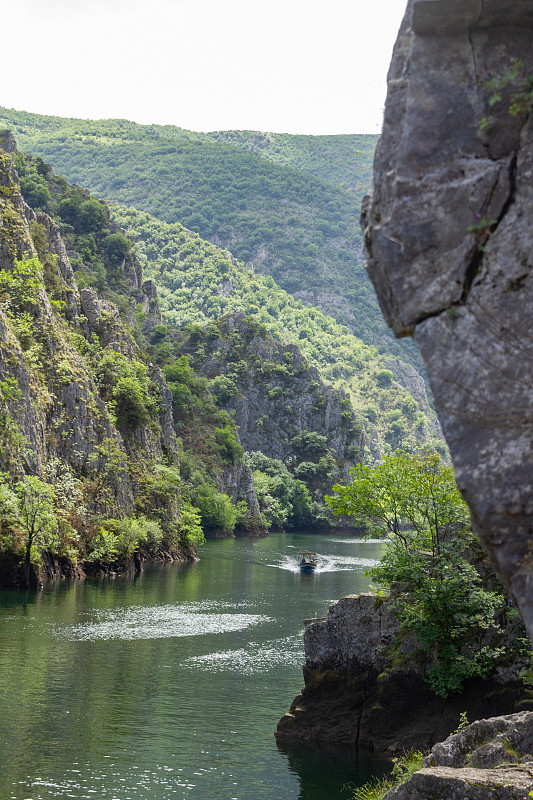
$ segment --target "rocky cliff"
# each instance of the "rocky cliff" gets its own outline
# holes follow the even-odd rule
[[[270,458],[279,459],[305,482],[318,501],[322,501],[325,493],[330,492],[333,481],[349,481],[351,467],[364,457],[364,433],[361,421],[356,417],[347,394],[324,384],[317,369],[309,366],[298,347],[275,338],[267,327],[242,314],[232,314],[201,329],[196,327],[182,340],[182,350],[189,356],[196,371],[212,380],[212,391],[218,394],[220,407],[229,412],[236,424],[241,443],[247,452],[260,452]]]
[[[533,227],[533,124],[531,97],[533,10],[530,3],[501,0],[410,0],[398,37],[388,77],[388,91],[383,132],[375,159],[373,194],[366,200],[362,216],[369,269],[384,315],[398,336],[414,336],[424,357],[439,416],[453,458],[458,484],[470,507],[474,524],[502,579],[517,602],[529,632],[533,636],[533,489],[532,434],[533,330],[531,326]]]
[[[40,578],[96,571],[136,569],[143,557],[185,558],[194,555],[194,523],[183,523],[181,465],[184,449],[176,433],[174,398],[159,366],[151,362],[148,338],[161,321],[154,284],[144,281],[141,265],[131,251],[131,243],[111,221],[106,205],[54,175],[48,166],[18,154],[12,135],[3,131],[0,142],[0,408],[0,585],[36,584]],[[240,457],[231,462],[214,452],[204,479],[218,482],[222,489],[246,503],[254,532],[264,532],[250,470]],[[57,211],[61,227],[47,213],[33,210],[23,198],[15,163],[26,177],[26,192]],[[217,411],[212,397],[206,391],[197,413]],[[204,439],[212,433],[213,423],[203,425]],[[227,414],[218,413],[231,428]]]
[[[486,716],[487,707],[495,714],[512,712],[522,689],[517,676],[524,659],[502,661],[489,679],[469,681],[462,693],[444,699],[434,694],[424,680],[428,665],[417,650],[416,644],[411,638],[401,638],[399,623],[383,599],[369,594],[347,596],[331,607],[326,619],[307,621],[304,637],[305,648],[304,689],[278,724],[276,735],[280,739],[343,743],[387,754],[407,751],[412,748],[426,749],[444,738],[457,727],[461,713],[466,711],[470,720]],[[511,647],[519,626],[515,623],[508,627],[502,644]]]

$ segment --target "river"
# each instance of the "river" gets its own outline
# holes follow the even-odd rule
[[[0,592],[0,800],[48,800],[52,798],[90,800],[349,800],[346,784],[360,785],[377,767],[345,751],[302,748],[278,748],[272,731],[302,686],[303,619],[325,615],[329,605],[348,593],[364,591],[369,583],[363,572],[379,558],[383,544],[338,536],[276,534],[260,539],[245,538],[209,541],[200,551],[201,561],[188,565],[156,565],[135,577],[52,584],[41,592]],[[317,550],[320,566],[315,574],[300,574],[296,566],[298,549]]]

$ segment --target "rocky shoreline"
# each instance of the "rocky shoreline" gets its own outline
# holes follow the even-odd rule
[[[445,738],[458,726],[461,714],[466,711],[469,720],[511,713],[524,693],[518,674],[525,661],[516,660],[511,666],[498,666],[489,680],[470,680],[460,694],[442,698],[433,693],[424,679],[426,667],[417,657],[415,641],[405,638],[391,659],[387,651],[399,633],[399,624],[383,599],[370,594],[348,595],[331,607],[325,620],[308,620],[304,633],[305,653],[304,676],[305,686],[277,725],[276,734],[277,740],[333,743],[360,747],[389,756],[414,748],[425,750]],[[506,632],[511,642],[517,632],[513,629]]]
[[[0,590],[11,590],[42,589],[48,582],[75,579],[84,579],[88,577],[115,577],[121,575],[133,575],[142,572],[145,564],[156,562],[183,563],[196,561],[197,557],[192,550],[172,550],[163,548],[156,554],[140,550],[130,556],[122,557],[107,565],[101,562],[85,562],[75,563],[65,557],[57,557],[45,551],[42,555],[42,564],[28,564],[13,559],[3,558],[0,562]]]

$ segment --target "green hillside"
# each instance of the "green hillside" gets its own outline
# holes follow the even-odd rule
[[[271,275],[282,288],[337,319],[368,344],[409,361],[420,371],[424,369],[416,347],[411,341],[396,341],[383,320],[373,290],[363,265],[362,237],[359,225],[360,200],[369,185],[375,136],[352,136],[315,137],[241,132],[196,133],[169,126],[143,126],[123,120],[91,121],[42,116],[0,108],[0,126],[12,128],[21,149],[40,156],[71,181],[83,185],[102,198],[142,209],[169,223],[180,222],[203,238],[228,249],[258,273]]]
[[[374,152],[378,136],[371,134],[332,135],[326,136],[298,135],[252,131],[221,131],[205,134],[208,140],[228,143],[248,150],[274,163],[296,168],[358,195],[369,187],[371,183]]]
[[[386,452],[399,446],[415,449],[429,442],[441,447],[433,413],[428,404],[422,380],[409,365],[398,360],[392,362],[354,336],[343,326],[314,307],[306,306],[279,287],[272,278],[258,275],[234,259],[230,253],[207,242],[177,223],[164,223],[143,212],[115,205],[112,209],[113,219],[136,241],[135,250],[146,274],[159,286],[160,305],[169,324],[175,327],[202,325],[231,313],[242,313],[262,323],[282,341],[297,344],[310,364],[318,369],[323,378],[337,388],[345,390],[363,417],[369,448],[376,454],[382,449]],[[413,375],[419,389],[413,394]]]

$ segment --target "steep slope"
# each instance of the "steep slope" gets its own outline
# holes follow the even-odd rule
[[[296,345],[284,344],[274,338],[265,325],[241,314],[232,314],[203,328],[193,325],[186,326],[181,336],[180,350],[188,355],[196,371],[210,379],[209,388],[218,398],[220,407],[229,412],[237,427],[240,441],[250,455],[249,462],[254,468],[255,485],[269,483],[268,477],[277,478],[286,472],[297,482],[288,481],[292,491],[298,490],[300,506],[298,523],[307,527],[320,527],[329,522],[330,514],[324,509],[323,498],[335,482],[349,480],[350,468],[364,458],[364,433],[347,396],[324,384],[317,369],[309,366]],[[274,496],[287,488],[278,486],[274,488]]]
[[[361,233],[358,224],[360,199],[368,187],[372,141],[347,137],[304,137],[236,132],[200,134],[168,126],[142,126],[122,120],[71,120],[0,109],[0,125],[12,127],[22,149],[44,158],[70,180],[87,187],[100,197],[142,209],[169,223],[179,222],[208,240],[228,249],[255,271],[274,277],[279,285],[307,303],[316,305],[368,344],[413,364],[420,371],[424,367],[412,342],[397,343],[382,319],[363,264]]]
[[[2,289],[0,312],[0,449],[1,479],[0,540],[3,578],[24,583],[35,583],[44,556],[62,560],[73,570],[77,560],[89,567],[131,558],[141,545],[155,552],[166,546],[182,557],[191,551],[187,528],[183,526],[179,488],[178,445],[172,423],[171,396],[159,370],[144,365],[129,330],[118,320],[114,306],[99,300],[91,289],[79,292],[58,227],[44,214],[34,212],[22,199],[10,155],[14,150],[14,140],[4,133],[0,153],[0,281]],[[149,302],[140,285],[134,287],[135,299],[149,309]],[[130,259],[131,272],[138,274]]]
[[[125,355],[133,361],[133,374],[121,374],[126,366],[91,341],[91,365],[103,397],[125,430],[131,418],[152,417],[151,407],[134,394],[140,389],[134,381],[143,379],[146,365],[152,370],[160,367],[166,379],[165,391],[172,416],[166,423],[174,428],[180,469],[182,496],[200,508],[203,526],[213,532],[231,533],[235,524],[240,532],[265,532],[249,466],[243,459],[244,453],[228,406],[221,403],[220,382],[206,380],[214,375],[201,362],[202,339],[211,344],[214,327],[198,328],[184,336],[172,324],[162,325],[155,282],[145,281],[141,264],[132,251],[132,243],[110,219],[108,208],[85,191],[57,177],[41,159],[13,152],[27,199],[42,198],[58,218],[66,248],[59,239],[75,295],[79,286],[82,312],[106,348],[116,348],[122,325],[131,347]],[[294,396],[299,402],[307,392],[311,406],[303,402],[297,413],[283,416],[283,407],[273,402],[261,416],[271,435],[261,443],[245,440],[244,447],[268,458],[263,467],[275,469],[268,461],[274,436],[293,440],[301,434],[319,443],[323,462],[315,464],[311,453],[304,482],[287,473],[287,485],[301,500],[298,518],[289,510],[295,505],[286,498],[284,523],[293,526],[325,524],[323,494],[330,491],[333,480],[347,477],[349,465],[363,457],[363,439],[348,399],[336,390],[325,388],[316,370],[309,369],[297,347],[283,348],[263,326],[259,336],[251,322],[241,318],[232,334],[222,322],[218,329],[218,371],[227,383],[232,367],[248,364],[248,380],[239,387],[240,401],[249,405],[253,397],[272,390]],[[61,309],[61,295],[44,231],[36,227],[32,233],[55,304]],[[262,370],[251,370],[259,347],[270,354],[269,361],[276,384]],[[130,392],[128,409],[118,408],[114,383],[118,382]],[[102,308],[107,316],[115,319],[117,329],[103,330]],[[190,295],[191,307],[200,306],[204,299],[202,292]],[[345,431],[359,430],[359,437],[351,436],[353,447],[349,449]],[[298,468],[306,449],[298,446],[294,451],[302,456],[293,466]],[[233,364],[232,351],[239,347],[238,365]],[[290,368],[286,356],[289,349],[295,368]],[[192,358],[203,368],[198,372],[193,369]],[[50,228],[51,219],[40,213]],[[338,430],[341,418],[345,433]],[[210,247],[194,236],[199,245]],[[135,397],[139,409],[131,406]],[[282,463],[277,471],[287,469]]]
[[[211,141],[225,142],[253,152],[261,157],[274,163],[295,168],[340,187],[360,198],[366,186],[370,185],[374,152],[378,137],[372,134],[328,135],[316,136],[229,130],[199,135]]]

